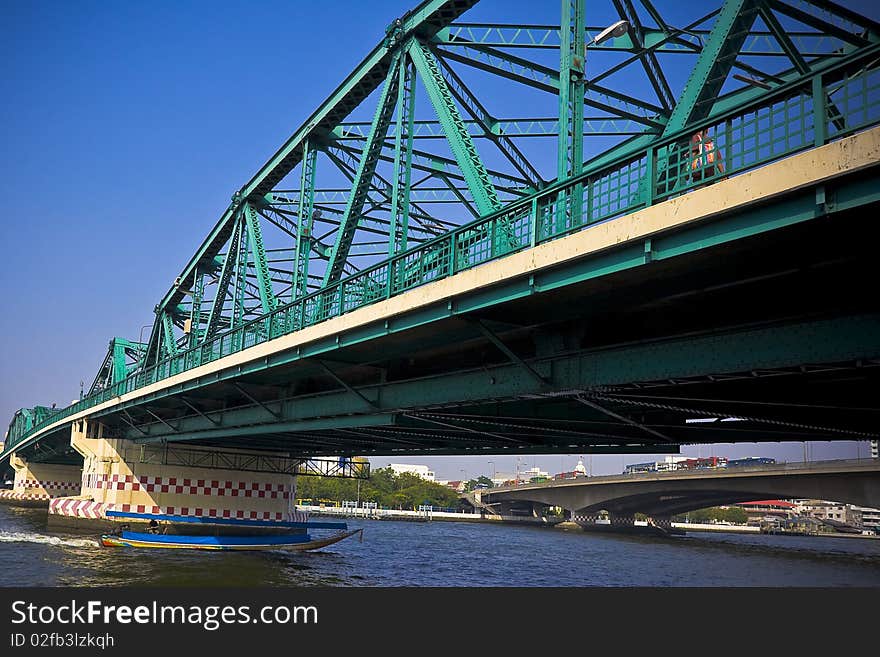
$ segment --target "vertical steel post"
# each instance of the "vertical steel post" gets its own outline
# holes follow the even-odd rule
[[[303,147],[303,152],[300,188],[299,210],[297,224],[297,232],[291,292],[291,302],[304,296],[308,289],[308,279],[309,261],[311,249],[311,235],[314,217],[314,197],[317,150],[312,144],[310,140],[305,140]]]
[[[557,160],[557,175],[560,182],[576,176],[582,172],[583,159],[585,25],[585,0],[561,0],[560,46],[559,109],[559,126]],[[557,203],[557,233],[580,223],[582,187],[578,185],[566,192],[560,192]]]
[[[231,326],[234,329],[239,329],[243,322],[244,314],[244,302],[248,263],[248,228],[244,216],[244,208],[242,204],[238,211],[239,232],[238,259],[235,277],[236,284]],[[233,352],[240,348],[242,336],[237,332],[233,341],[234,345]]]
[[[217,331],[226,301],[229,285],[238,263],[240,236],[240,224],[236,223],[228,245],[228,249],[224,259],[215,295],[206,324],[204,336],[206,340],[212,337]],[[233,292],[233,300],[236,294]]]
[[[814,145],[818,147],[824,145],[828,137],[828,116],[826,94],[821,74],[816,74],[812,80],[812,98],[814,117]]]
[[[397,90],[397,66],[402,54],[398,51],[393,55],[391,65],[381,92],[367,140],[364,146],[344,213],[341,219],[335,244],[330,254],[322,285],[327,287],[343,278],[344,266],[348,259],[350,250],[375,173],[395,105],[394,100]]]
[[[170,315],[166,312],[163,311],[162,316],[162,322],[164,345],[164,353],[165,357],[175,356],[177,353],[177,347],[173,332],[173,324]]]
[[[190,332],[188,338],[188,343],[189,347],[194,347],[200,342],[201,334],[200,328],[201,322],[201,309],[204,287],[204,275],[197,267],[193,273],[192,305],[190,315]]]
[[[399,79],[397,93],[395,147],[391,213],[391,224],[389,238],[389,257],[407,249],[408,223],[410,200],[411,169],[414,132],[414,104],[415,100],[414,85],[415,70],[409,57],[402,57],[399,66]]]
[[[275,310],[277,303],[272,287],[271,278],[262,237],[262,233],[259,220],[259,214],[253,204],[249,201],[244,204],[243,215],[248,228],[250,251],[252,255],[259,296],[263,313],[269,313]]]

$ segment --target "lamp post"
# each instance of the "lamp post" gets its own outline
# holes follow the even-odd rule
[[[149,324],[141,327],[139,334],[138,343],[141,344],[143,343],[143,332],[145,328],[152,328],[154,324]]]
[[[611,38],[616,38],[624,35],[629,29],[630,25],[627,20],[621,20],[606,28],[595,37],[591,41],[588,45],[598,45]]]
[[[492,477],[492,481],[493,487],[495,484],[495,479],[496,473],[494,461],[487,461],[489,462],[487,463],[492,465],[492,470],[493,474]]]

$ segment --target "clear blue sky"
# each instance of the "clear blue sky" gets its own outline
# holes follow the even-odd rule
[[[380,0],[373,2],[164,1],[146,2],[0,0],[0,98],[0,189],[4,203],[0,282],[4,296],[0,324],[0,422],[4,427],[18,407],[40,404],[65,406],[78,396],[80,380],[88,387],[114,334],[136,339],[153,318],[152,309],[230,201],[230,195],[248,179],[384,35],[386,24],[415,5],[414,0]],[[486,1],[466,16],[470,20],[547,22],[558,14],[558,2]],[[487,458],[404,459],[429,464],[445,479],[492,471]],[[803,456],[802,445],[724,446],[713,453],[731,456],[762,454],[795,461]],[[866,455],[864,443],[820,444],[813,446],[814,458]],[[572,469],[579,455],[526,458],[551,472]],[[620,471],[622,464],[647,457],[596,456],[593,462],[595,473]],[[612,3],[589,3],[590,22],[606,24]],[[514,457],[496,457],[495,469],[513,471]],[[673,17],[687,11],[684,3],[661,3]],[[869,2],[848,3],[872,15],[878,12]],[[378,466],[391,459],[373,459]]]

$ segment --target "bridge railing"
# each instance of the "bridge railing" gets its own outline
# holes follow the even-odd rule
[[[6,449],[24,441],[52,423],[135,390],[263,343],[508,255],[618,217],[793,154],[843,137],[880,122],[880,45],[873,45],[820,71],[783,84],[773,91],[756,93],[755,100],[741,104],[646,147],[636,147],[612,161],[589,164],[580,176],[552,185],[538,194],[515,201],[498,211],[399,254],[249,322],[218,335],[197,346],[167,358],[52,415],[12,440]]]

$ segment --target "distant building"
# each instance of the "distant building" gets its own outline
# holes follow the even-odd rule
[[[861,524],[862,528],[876,531],[880,530],[880,509],[857,506],[853,505],[853,509],[858,511],[861,515]]]
[[[795,500],[796,507],[798,515],[805,515],[813,517],[819,520],[829,520],[857,527],[861,527],[863,522],[862,513],[859,507],[850,504],[846,504],[833,501],[821,500]]]
[[[762,500],[735,504],[734,506],[741,508],[746,512],[749,524],[757,524],[770,518],[777,518],[782,519],[790,517],[794,515],[796,511],[796,505],[790,502],[783,500]]]
[[[544,471],[537,467],[532,468],[519,473],[519,480],[522,482],[531,482],[534,480],[538,482],[542,481],[546,481],[550,479],[550,475],[549,472]]]
[[[389,464],[389,466],[396,475],[407,473],[416,475],[428,481],[433,482],[435,481],[435,473],[428,468],[428,466],[422,465],[400,464]]]
[[[449,487],[459,493],[464,492],[466,486],[466,482],[457,480],[453,481],[438,482]]]

